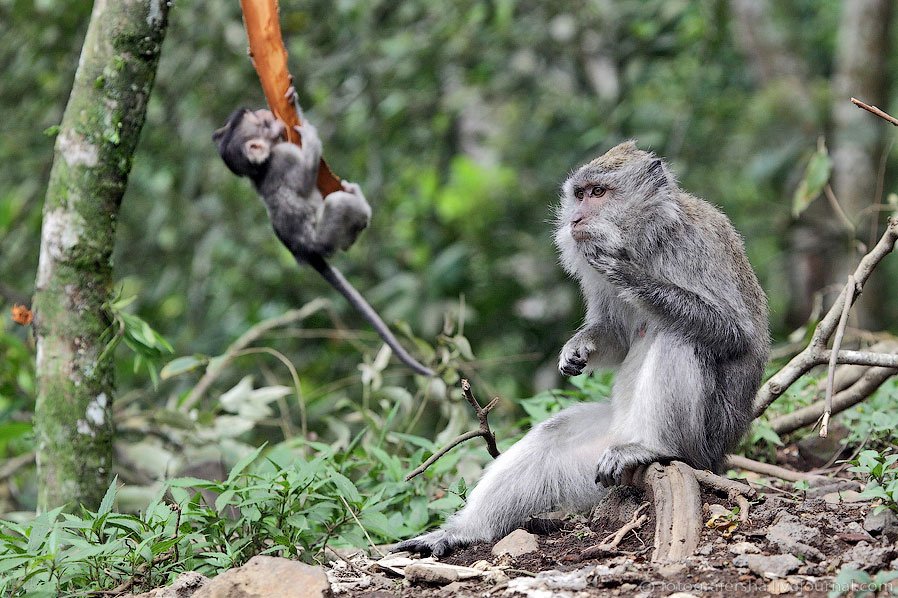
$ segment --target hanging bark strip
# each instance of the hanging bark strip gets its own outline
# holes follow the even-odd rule
[[[283,42],[279,22],[279,9],[277,0],[240,0],[249,43],[249,53],[260,80],[268,105],[277,118],[287,126],[287,140],[300,145],[300,137],[292,127],[301,124],[293,104],[285,98],[285,94],[290,86],[292,79],[289,73],[287,62],[287,52]],[[317,178],[317,187],[323,196],[343,189],[342,183],[322,157]]]

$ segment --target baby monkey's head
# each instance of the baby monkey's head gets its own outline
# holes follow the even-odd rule
[[[224,126],[213,133],[213,139],[220,155],[228,168],[237,175],[246,176],[254,180],[260,177],[263,173],[273,145],[283,140],[286,127],[270,110],[262,109],[254,111],[244,108],[240,108],[231,114]]]

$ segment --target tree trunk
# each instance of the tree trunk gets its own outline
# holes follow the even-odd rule
[[[99,337],[110,323],[103,305],[111,298],[113,287],[111,255],[114,247],[116,218],[143,122],[166,28],[169,6],[165,0],[146,1],[96,0],[79,62],[72,91],[56,141],[54,160],[44,206],[40,254],[34,301],[34,328],[37,341],[37,398],[35,421],[40,511],[64,504],[73,509],[78,503],[96,509],[110,480],[113,430],[110,412],[114,389],[112,360],[97,361],[105,346]]]

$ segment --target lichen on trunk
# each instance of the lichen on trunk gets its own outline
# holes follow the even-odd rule
[[[116,218],[140,134],[168,20],[169,3],[164,0],[125,1],[97,0],[94,6],[71,93],[56,141],[54,160],[44,206],[40,255],[34,301],[38,392],[35,421],[39,483],[38,506],[42,511],[59,505],[97,507],[110,480],[113,429],[111,411],[114,386],[112,360],[97,361],[104,348],[100,336],[110,323],[102,305],[111,298],[113,281],[111,257],[115,240]]]

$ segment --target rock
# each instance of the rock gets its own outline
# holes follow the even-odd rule
[[[481,576],[483,572],[469,567],[464,567],[440,563],[428,563],[418,562],[405,567],[404,572],[406,579],[412,582],[443,585],[462,580]]]
[[[847,568],[877,571],[883,568],[892,556],[894,552],[894,547],[883,547],[873,546],[866,542],[860,542],[842,555],[842,566]]]
[[[281,598],[323,598],[332,596],[326,574],[322,568],[283,558],[259,555],[254,557],[241,567],[228,570],[214,578],[193,594],[191,598],[255,598],[259,596],[277,596]]]
[[[876,509],[871,509],[866,516],[863,523],[863,529],[875,536],[884,535],[890,537],[898,535],[898,518],[892,510],[885,509],[875,513]]]
[[[537,551],[538,547],[536,536],[522,529],[516,529],[496,543],[492,549],[492,554],[499,557],[503,554],[508,554],[513,557],[518,557],[522,555]]]
[[[599,569],[595,567],[587,567],[587,568],[563,572],[558,570],[551,570],[539,572],[535,577],[518,577],[509,581],[506,593],[519,593],[529,597],[537,597],[563,595],[571,591],[578,592],[587,588],[590,577]],[[560,591],[568,591],[561,595]]]
[[[809,435],[797,442],[798,453],[803,458],[810,468],[824,467],[834,456],[843,452],[846,447],[840,441],[848,436],[849,432],[847,427],[835,422],[830,425],[827,437],[823,438],[816,434]]]
[[[755,573],[762,576],[771,577],[784,577],[795,570],[801,565],[801,561],[792,554],[771,556],[748,554],[737,556],[734,560],[734,564],[738,567],[747,567]]]
[[[761,552],[759,548],[755,545],[748,542],[739,542],[729,546],[729,550],[734,554],[738,555],[747,554],[757,554]]]
[[[679,563],[671,563],[659,566],[657,570],[658,574],[665,579],[673,579],[685,573],[687,569],[686,565]]]
[[[843,490],[845,491],[833,492],[824,494],[823,499],[826,503],[835,504],[867,502],[871,499],[863,497],[859,492],[852,490]]]
[[[793,589],[790,583],[784,579],[774,579],[769,582],[767,586],[767,592],[773,595],[792,594]]]
[[[783,551],[796,554],[817,560],[823,560],[825,555],[809,543],[820,540],[821,535],[819,530],[803,524],[797,516],[786,512],[782,512],[775,518],[775,523],[768,528],[766,536],[767,540],[776,545]]]
[[[703,556],[710,556],[714,549],[713,545],[711,543],[707,543],[702,546],[696,551],[697,554]]]
[[[699,597],[693,594],[685,592],[677,592],[673,594],[671,594],[666,598],[699,598]]]
[[[137,595],[127,594],[121,598],[188,598],[193,596],[197,590],[198,590],[210,580],[201,574],[194,571],[188,571],[180,574],[171,585],[165,587],[153,589],[148,592]]]

